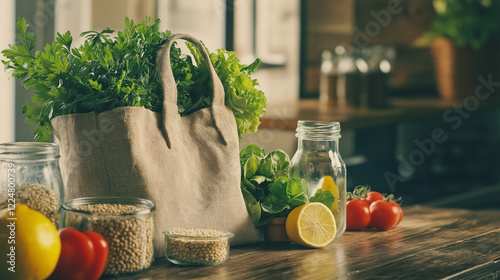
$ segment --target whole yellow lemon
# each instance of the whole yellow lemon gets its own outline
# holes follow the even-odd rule
[[[39,212],[31,209],[27,206],[23,204],[17,204],[16,209],[4,209],[0,210],[0,279],[25,280],[40,280],[49,277],[55,268],[58,261],[61,250],[61,242],[57,230],[48,218]]]

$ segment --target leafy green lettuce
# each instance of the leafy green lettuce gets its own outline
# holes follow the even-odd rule
[[[242,65],[235,52],[218,49],[216,53],[210,53],[210,59],[224,87],[225,93],[225,103],[231,107],[235,116],[240,138],[243,133],[253,133],[257,130],[260,123],[259,118],[265,113],[265,109],[267,102],[264,92],[254,87],[258,86],[258,81],[250,77],[255,71],[262,60],[256,59],[251,65]],[[205,65],[206,64],[199,50],[192,43],[186,43],[189,49],[194,58],[200,73],[199,77],[194,77],[202,81],[194,84],[202,85],[206,84],[205,80],[209,79],[209,74]],[[193,110],[189,104],[179,104],[188,112]],[[199,100],[205,100],[211,96],[211,91],[205,91],[205,95]]]
[[[268,154],[262,149],[255,145],[250,145],[240,152],[240,160],[242,171],[242,176],[241,187],[246,206],[253,223],[258,226],[265,225],[272,217],[285,217],[295,208],[308,202],[320,202],[331,208],[335,202],[335,198],[332,192],[319,190],[309,199],[307,195],[308,190],[304,179],[288,178],[288,172],[290,160],[287,154],[281,150],[276,150]]]

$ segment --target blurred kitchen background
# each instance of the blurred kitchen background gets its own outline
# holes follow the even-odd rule
[[[269,107],[258,133],[244,137],[241,147],[254,142],[269,151],[280,147],[292,156],[296,148],[295,129],[297,118],[340,121],[342,126],[341,153],[348,166],[348,189],[360,184],[369,185],[376,190],[403,196],[405,204],[425,203],[431,205],[477,209],[499,209],[500,204],[496,198],[500,193],[500,108],[499,95],[500,42],[499,1],[490,0],[188,0],[2,0],[0,49],[15,42],[15,17],[24,16],[36,34],[38,50],[54,40],[54,33],[70,30],[75,38],[81,31],[110,29],[121,30],[125,16],[140,22],[147,15],[162,20],[162,28],[191,34],[201,39],[211,51],[222,48],[236,51],[244,63],[260,56],[262,63],[255,75],[268,99]],[[21,107],[31,94],[2,71],[0,75],[0,87],[3,93],[0,108],[1,127],[0,142],[15,141],[32,141],[32,127],[24,123]],[[428,35],[431,29],[455,40],[440,40]]]

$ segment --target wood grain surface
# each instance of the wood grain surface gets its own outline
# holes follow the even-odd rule
[[[447,209],[419,206],[404,207],[405,217],[399,226],[389,231],[381,232],[374,230],[366,230],[358,232],[348,232],[323,249],[305,249],[290,243],[263,243],[232,248],[229,260],[218,266],[180,266],[169,263],[165,258],[158,259],[150,269],[139,274],[123,277],[106,279],[475,279],[500,279],[500,212],[473,211],[457,209]]]

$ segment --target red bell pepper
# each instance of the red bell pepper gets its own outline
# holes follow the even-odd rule
[[[106,240],[98,233],[90,231],[81,232],[72,228],[65,228],[58,231],[61,239],[61,252],[59,260],[55,269],[50,278],[57,280],[97,280],[102,275],[107,261],[109,249]]]

